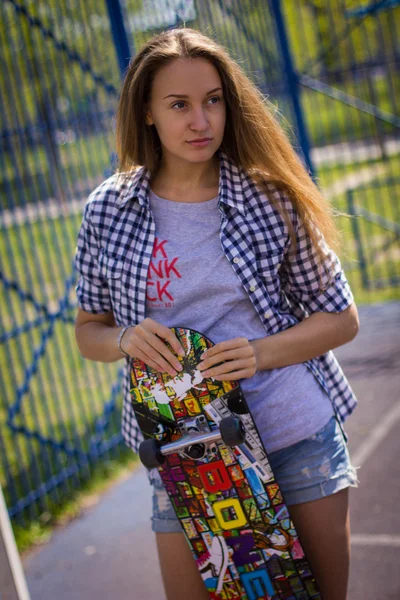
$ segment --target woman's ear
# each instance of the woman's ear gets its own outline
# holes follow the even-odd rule
[[[149,126],[154,124],[154,122],[149,111],[147,111],[145,117],[145,121],[148,126],[149,124]]]

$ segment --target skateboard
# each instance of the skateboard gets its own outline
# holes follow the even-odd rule
[[[138,359],[133,359],[131,366],[131,397],[136,418],[144,438],[139,449],[140,459],[147,469],[157,468],[175,511],[211,599],[218,600],[238,599],[245,600],[291,600],[322,599],[282,495],[238,381],[218,381],[204,377],[197,368],[202,353],[214,344],[198,331],[177,327],[172,329],[185,351],[185,357],[178,357],[184,369],[175,376],[156,371]]]

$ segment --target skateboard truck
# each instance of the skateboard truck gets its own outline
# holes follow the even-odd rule
[[[239,445],[243,443],[246,435],[244,427],[240,419],[234,416],[230,416],[222,419],[219,424],[219,429],[211,431],[198,430],[208,427],[205,417],[203,422],[192,420],[188,423],[180,423],[180,429],[188,432],[178,440],[162,445],[157,439],[153,438],[146,439],[140,444],[139,451],[139,456],[142,463],[146,468],[151,469],[161,466],[164,462],[167,455],[177,453],[184,453],[184,455],[195,460],[201,459],[205,456],[207,447],[211,444],[216,442],[221,441],[226,445],[231,447]]]
[[[196,434],[203,433],[203,434],[211,432],[211,430],[206,418],[203,414],[192,418],[182,418],[177,422],[181,435],[181,440],[190,436],[190,440]],[[193,459],[198,460],[204,457],[206,453],[212,453],[216,451],[215,445],[212,441],[208,443],[195,443],[185,447],[181,455]]]

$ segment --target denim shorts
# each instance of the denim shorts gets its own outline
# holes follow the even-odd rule
[[[288,506],[316,500],[333,494],[348,487],[357,487],[358,483],[356,468],[351,465],[348,449],[341,427],[334,415],[316,434],[293,445],[269,454],[268,456],[272,469],[281,489],[285,501]],[[181,532],[182,528],[161,481],[154,481],[152,529],[156,532],[161,533]]]

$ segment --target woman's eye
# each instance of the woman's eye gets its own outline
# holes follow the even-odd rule
[[[183,101],[177,101],[171,106],[172,108],[181,109],[185,107],[185,102]],[[207,103],[216,104],[220,102],[221,98],[218,96],[213,96],[208,99]]]

